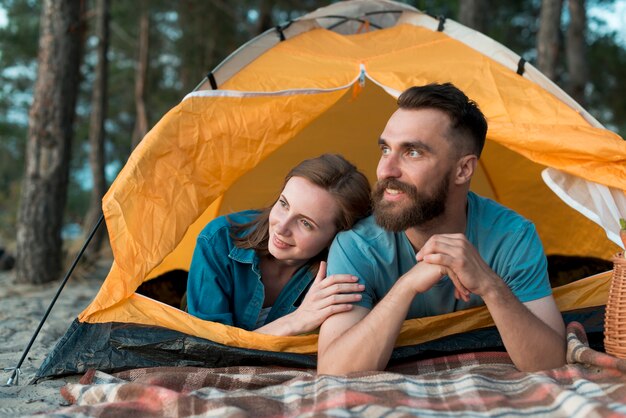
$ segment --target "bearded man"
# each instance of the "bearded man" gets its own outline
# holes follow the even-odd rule
[[[543,248],[533,224],[519,215],[495,202],[469,191],[470,181],[476,169],[487,131],[487,122],[477,105],[451,83],[408,88],[398,99],[398,109],[390,118],[378,142],[382,154],[377,168],[378,181],[372,195],[374,214],[360,222],[351,230],[338,234],[329,251],[327,274],[353,274],[366,287],[361,299],[350,311],[330,316],[321,326],[318,345],[318,373],[336,375],[356,371],[383,370],[386,366],[404,319],[437,315],[486,304],[508,353],[518,369],[530,372],[565,365],[566,341],[563,320],[552,296]]]

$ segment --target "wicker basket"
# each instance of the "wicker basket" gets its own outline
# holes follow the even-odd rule
[[[619,358],[626,359],[626,259],[621,251],[615,255],[612,260],[614,264],[606,308],[604,338],[605,352]]]

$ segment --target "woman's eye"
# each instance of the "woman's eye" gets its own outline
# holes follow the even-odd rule
[[[301,220],[302,224],[305,228],[309,230],[313,229],[313,225],[309,222],[306,220]]]
[[[285,200],[281,199],[279,199],[279,203],[281,207],[287,207],[287,202]]]

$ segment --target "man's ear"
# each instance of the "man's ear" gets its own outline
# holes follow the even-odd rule
[[[478,156],[471,154],[463,156],[459,159],[457,163],[456,170],[455,183],[458,185],[468,183],[471,179],[476,169],[478,162]]]

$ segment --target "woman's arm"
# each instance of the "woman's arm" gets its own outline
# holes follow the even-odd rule
[[[222,323],[228,325],[233,325],[233,316],[228,295],[232,290],[230,274],[224,263],[229,259],[218,250],[224,247],[226,243],[220,243],[218,234],[213,234],[209,237],[199,235],[193,255],[187,282],[187,309],[190,314],[203,319]]]

